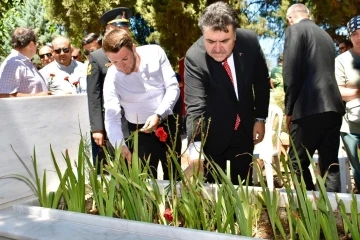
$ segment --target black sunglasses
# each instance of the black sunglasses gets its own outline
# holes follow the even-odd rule
[[[75,55],[77,56],[72,56],[73,59],[78,59],[79,55]]]
[[[52,53],[47,53],[43,54],[39,54],[40,59],[43,59],[46,55],[48,58],[52,57]]]
[[[62,53],[60,52],[63,51],[65,53],[69,53],[70,49],[71,48],[58,48],[60,49],[55,49],[54,52],[58,54]]]

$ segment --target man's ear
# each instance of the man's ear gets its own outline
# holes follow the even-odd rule
[[[36,49],[37,47],[37,46],[36,42],[32,41],[31,42],[32,45],[30,45]]]

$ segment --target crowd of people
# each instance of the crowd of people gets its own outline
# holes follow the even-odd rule
[[[279,58],[279,64],[270,74],[255,31],[239,28],[238,13],[226,3],[220,1],[207,6],[197,22],[203,34],[188,50],[184,59],[184,100],[186,107],[186,131],[189,143],[190,161],[186,173],[193,174],[204,171],[207,182],[216,182],[215,176],[208,174],[207,160],[212,158],[225,172],[227,161],[231,164],[229,176],[235,185],[252,174],[252,154],[255,145],[263,140],[271,88],[284,88],[286,124],[293,143],[289,151],[289,162],[299,175],[303,175],[308,190],[315,190],[308,167],[310,163],[308,156],[318,151],[321,173],[323,177],[327,171],[326,186],[328,191],[339,191],[339,180],[338,153],[341,137],[352,165],[356,188],[360,188],[360,166],[358,152],[360,137],[360,16],[353,17],[347,25],[349,40],[339,43],[340,55],[336,57],[334,42],[328,34],[311,20],[309,10],[304,4],[294,4],[288,8],[286,18],[288,23],[283,54]],[[12,35],[13,50],[0,67],[0,97],[45,96],[52,95],[86,93],[88,97],[89,114],[92,136],[92,151],[94,160],[104,158],[102,147],[119,148],[127,161],[131,165],[132,146],[127,140],[130,133],[139,129],[139,145],[138,154],[141,159],[149,159],[152,174],[156,176],[157,163],[161,160],[165,179],[169,178],[166,157],[167,146],[174,148],[180,162],[181,140],[172,138],[176,130],[176,119],[174,108],[179,99],[180,93],[177,77],[163,49],[157,45],[136,46],[130,34],[129,20],[132,15],[131,9],[120,7],[106,12],[100,19],[105,31],[103,38],[99,34],[91,33],[83,37],[81,49],[71,45],[71,40],[63,36],[55,37],[50,45],[38,47],[34,30],[24,27],[16,28]],[[36,55],[40,57],[43,66],[39,71],[30,60]],[[87,57],[82,64],[82,52]],[[159,138],[158,129],[164,132]]]

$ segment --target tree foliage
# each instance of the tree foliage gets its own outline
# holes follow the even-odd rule
[[[9,30],[10,29],[14,26],[15,26],[15,19],[14,17],[17,13],[15,6],[21,3],[21,2],[16,0],[14,1],[9,0],[5,0],[1,2],[0,8],[1,12],[0,11],[0,16],[3,20],[1,25],[0,26],[0,43],[2,47],[0,49],[0,62],[2,62],[6,55],[8,55],[11,49],[12,48],[8,46],[10,42],[9,39],[10,35]]]
[[[51,24],[49,21],[44,18],[45,10],[41,3],[41,0],[29,0],[25,1],[19,0],[14,0],[7,5],[8,9],[3,14],[3,23],[0,29],[0,43],[2,47],[0,50],[1,61],[10,53],[11,49],[11,35],[15,28],[20,27],[29,27],[33,28],[38,37],[37,41],[39,45],[42,45],[52,41],[53,35],[58,34],[58,31],[55,25]]]
[[[200,12],[204,9],[206,1],[204,0],[189,0],[185,1],[171,0],[138,0],[135,7],[137,12],[141,13],[143,17],[156,31],[151,34],[148,38],[148,42],[157,42],[164,48],[168,55],[170,61],[175,64],[178,59],[184,56],[187,50],[191,45],[200,35],[200,30],[197,26],[197,22]]]
[[[7,11],[13,7],[18,4],[21,4],[25,1],[21,0],[22,1],[18,0],[2,0],[0,3],[0,12],[1,10],[0,15],[3,16],[4,16]]]
[[[198,20],[200,15],[206,6],[217,1],[195,0],[185,0],[181,1],[175,0],[138,0],[136,6],[136,11],[141,13],[146,20],[156,31],[149,36],[149,41],[157,41],[167,52],[170,60],[174,65],[177,60],[185,56],[187,50],[196,39],[200,37],[201,32],[198,26]],[[283,17],[280,12],[283,11],[280,5],[279,1],[264,1],[228,0],[227,2],[235,9],[239,12],[240,24],[242,28],[253,29],[259,36],[276,38],[283,33]]]
[[[286,26],[286,11],[289,6],[296,3],[302,3],[306,5],[309,9],[313,20],[316,24],[323,28],[335,41],[340,41],[347,37],[346,31],[344,31],[347,23],[353,16],[359,15],[360,11],[360,0],[298,0],[300,1],[292,0],[276,0],[272,1],[263,1],[271,4],[264,4],[261,15],[266,17],[269,25],[272,21],[271,13],[266,12],[273,7],[277,8],[279,13],[281,14],[279,20],[273,19],[275,24],[278,23],[282,26],[278,29],[284,30]]]
[[[147,41],[147,37],[153,32],[154,32],[154,28],[148,25],[148,24],[141,14],[137,13],[132,17],[131,22],[131,31],[136,41],[139,45],[144,45],[150,43]]]
[[[35,28],[41,36],[39,40],[44,43],[55,31],[63,30],[70,38],[73,45],[80,46],[81,39],[85,34],[90,32],[101,33],[103,29],[99,22],[100,16],[109,9],[120,6],[132,8],[135,17],[131,23],[133,33],[138,43],[142,45],[148,43],[159,43],[166,51],[171,62],[175,65],[179,59],[185,55],[187,50],[202,33],[197,25],[199,16],[206,6],[218,0],[101,0],[97,1],[83,0],[2,0],[0,7],[3,24],[0,24],[0,43],[2,47],[0,51],[0,56],[6,56],[10,48],[10,34],[15,27],[26,24]],[[286,11],[290,5],[298,2],[306,4],[310,9],[315,22],[329,33],[334,40],[338,41],[346,36],[344,28],[349,19],[360,13],[360,0],[225,0],[239,12],[240,24],[241,28],[254,29],[260,38],[267,38],[276,39],[272,48],[277,55],[282,49],[282,42],[286,26]]]
[[[96,33],[100,33],[103,29],[99,22],[101,15],[108,10],[119,6],[132,8],[131,7],[135,4],[136,0],[101,0],[97,1],[89,0],[43,0],[44,5],[46,9],[46,17],[51,21],[57,24],[63,25],[67,33],[70,38],[73,45],[80,46],[81,40],[84,35],[92,32]]]
[[[319,25],[329,33],[331,37],[337,41],[340,41],[347,37],[346,31],[342,31],[346,25],[349,20],[353,17],[360,14],[360,0],[329,0],[325,1],[321,0],[314,0],[310,1],[306,1],[306,2],[311,10],[315,23]]]

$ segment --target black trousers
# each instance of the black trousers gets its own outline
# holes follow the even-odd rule
[[[145,133],[139,132],[138,137],[139,135],[138,155],[141,160],[145,161],[150,157],[149,166],[150,164],[151,171],[155,178],[157,178],[157,169],[159,160],[161,161],[164,174],[164,180],[169,180],[169,174],[168,163],[166,154],[168,150],[168,146],[173,147],[173,143],[175,141],[176,125],[176,121],[175,117],[171,115],[161,124],[158,126],[164,128],[168,135],[166,142],[161,142],[154,132],[150,133]],[[180,164],[181,146],[181,139],[179,133],[176,138],[176,142],[175,151],[177,155],[177,160]],[[130,132],[136,131],[138,129],[142,128],[143,124],[134,124],[129,122],[128,124]],[[173,164],[173,170],[175,167]],[[171,140],[172,137],[173,142]]]
[[[211,154],[211,151],[206,149],[206,147],[204,151],[206,156],[215,161],[215,163],[219,165],[226,174],[226,164],[228,159],[230,162],[230,174],[231,180],[234,185],[239,185],[238,176],[240,176],[242,181],[246,180],[249,175],[249,185],[252,185],[252,157],[254,146],[253,141],[252,128],[250,132],[246,132],[242,124],[238,129],[233,131],[233,134],[231,138],[231,141],[228,147],[223,153],[219,154]],[[216,170],[209,167],[205,168],[206,181],[210,183],[214,183],[215,179],[210,172]],[[205,167],[210,165],[205,162]]]
[[[289,153],[290,161],[296,171],[299,173],[299,166],[296,159],[295,150],[298,154],[303,173],[304,180],[306,184],[307,190],[315,190],[310,171],[308,168],[310,164],[310,161],[306,151],[307,150],[312,158],[316,150],[318,151],[320,168],[322,177],[328,170],[328,176],[326,180],[327,190],[332,192],[340,190],[340,182],[338,162],[338,153],[340,141],[340,129],[342,122],[342,115],[335,112],[327,112],[309,116],[293,121],[290,128],[290,136],[293,141],[295,149],[290,145]]]
[[[93,166],[96,166],[96,160],[98,157],[98,169],[100,169],[100,163],[105,157],[105,153],[104,153],[102,148],[101,147],[97,145],[92,136],[92,132],[90,132],[91,136],[90,137],[91,141],[92,153]]]
[[[110,143],[107,136],[106,132],[104,130],[104,145],[105,146],[101,147],[97,145],[92,136],[92,131],[90,131],[90,135],[92,151],[92,156],[93,164],[94,168],[96,166],[98,170],[97,173],[100,174],[100,169],[101,165],[100,164],[102,160],[103,164],[107,164],[107,161],[105,153],[103,149],[103,147],[105,147],[107,151],[112,158],[112,160],[115,156],[115,151],[113,147]],[[121,119],[122,125],[122,129],[124,136],[124,137],[126,141],[129,135],[128,124],[128,123],[125,119],[125,113],[123,108],[121,106],[121,113],[122,117]],[[97,166],[96,163],[96,158],[98,161]],[[104,120],[104,116],[103,114],[103,118]]]

